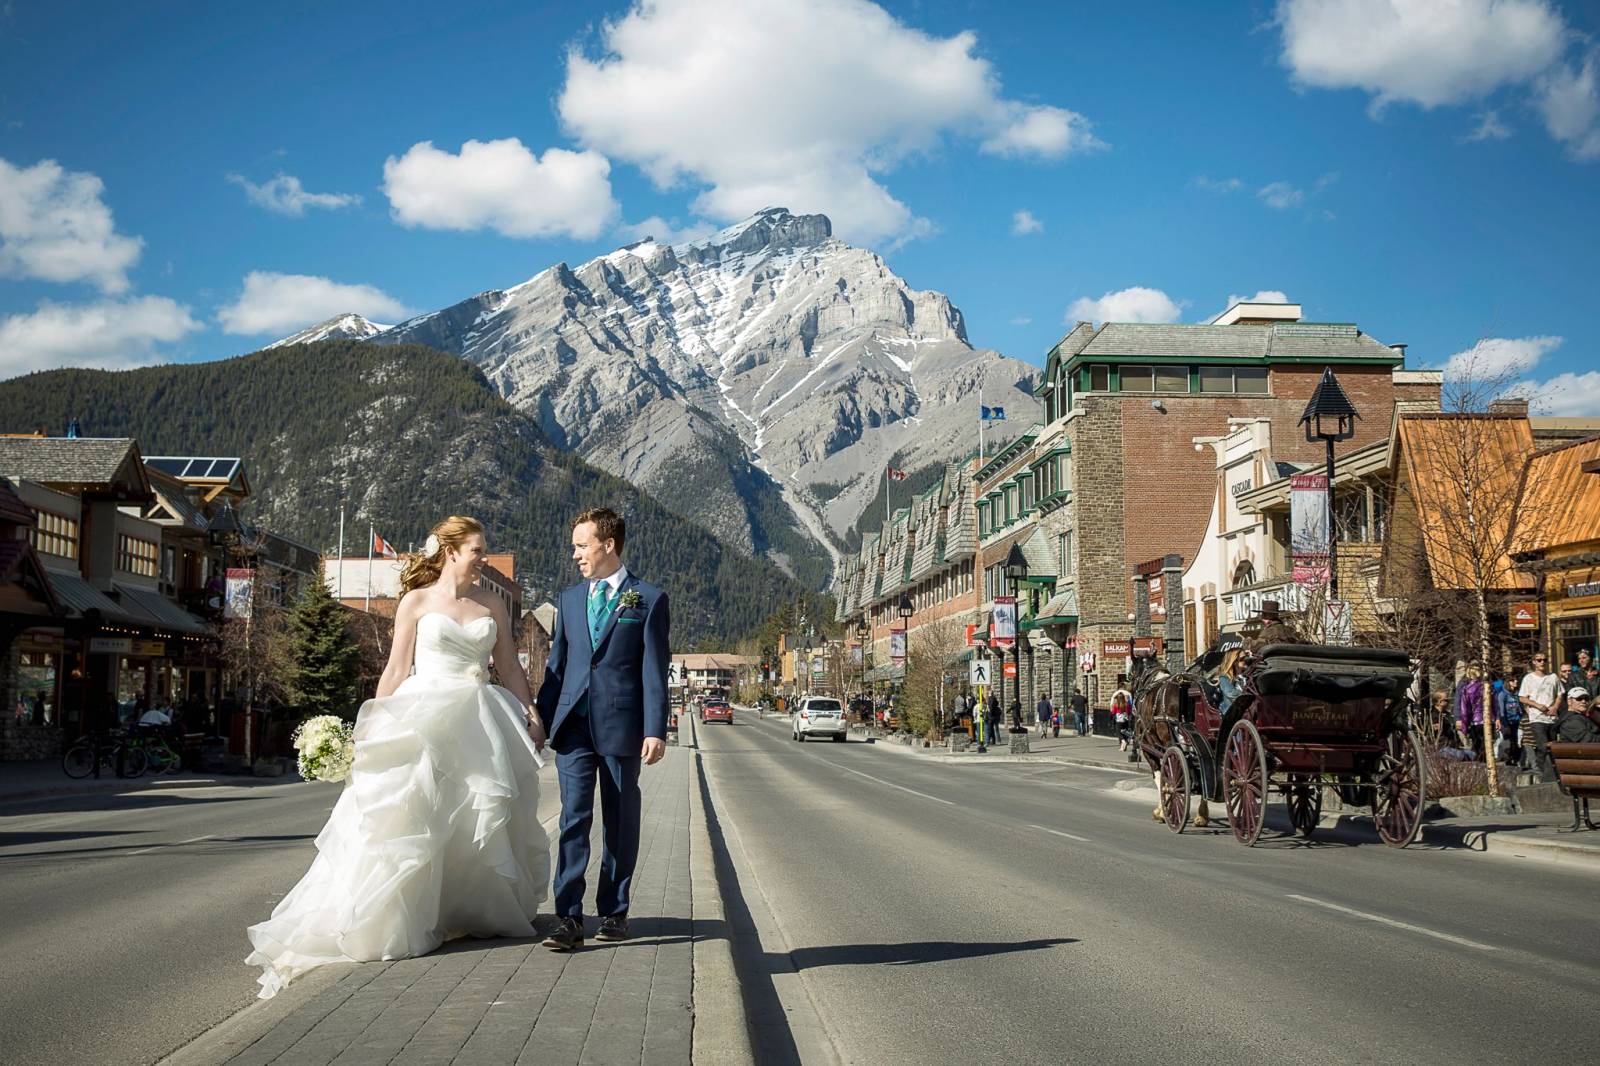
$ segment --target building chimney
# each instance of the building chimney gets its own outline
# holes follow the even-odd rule
[[[1408,346],[1408,343],[1394,343],[1387,346],[1404,360]]]
[[[1488,412],[1493,415],[1517,416],[1527,418],[1529,411],[1529,402],[1527,398],[1511,398],[1507,397],[1490,401],[1488,405]]]

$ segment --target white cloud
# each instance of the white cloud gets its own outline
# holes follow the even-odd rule
[[[419,142],[399,158],[389,157],[384,163],[384,188],[396,220],[408,226],[456,230],[490,229],[514,239],[564,236],[590,240],[611,226],[619,211],[609,180],[610,162],[597,152],[550,148],[537,157],[516,138],[483,142],[467,140],[458,155],[439,150],[430,142]]]
[[[361,204],[361,196],[353,194],[329,193],[313,193],[306,191],[297,177],[280,173],[268,182],[257,184],[238,174],[227,174],[227,180],[242,187],[250,201],[273,212],[294,217],[303,216],[307,208],[335,209]]]
[[[1522,338],[1486,338],[1479,341],[1471,348],[1453,354],[1447,361],[1443,369],[1447,376],[1492,381],[1500,378],[1525,374],[1537,364],[1542,357],[1560,346],[1565,338],[1558,336],[1541,335]]]
[[[1287,182],[1279,181],[1270,183],[1258,190],[1257,195],[1267,206],[1276,210],[1285,210],[1296,207],[1303,203],[1306,195],[1304,191]]]
[[[908,26],[866,0],[641,0],[625,16],[602,25],[598,55],[577,47],[568,54],[566,80],[556,103],[565,128],[588,148],[640,166],[660,189],[688,183],[700,188],[692,207],[707,218],[732,221],[771,205],[829,214],[839,235],[861,242],[913,237],[929,228],[880,181],[910,156],[937,150],[948,137],[975,137],[985,153],[1055,158],[1097,146],[1086,119],[1065,109],[1005,99],[997,75],[970,31],[939,38]]]
[[[158,345],[175,342],[201,327],[186,308],[165,297],[148,296],[122,300],[107,300],[87,305],[40,304],[37,311],[0,317],[0,379],[40,370],[70,367],[121,369],[154,362]]]
[[[1033,320],[1028,316],[1017,316],[1009,320],[1011,325],[1018,326],[1030,326]]]
[[[1579,66],[1562,65],[1541,80],[1536,105],[1551,135],[1565,144],[1572,155],[1580,160],[1600,157],[1600,74],[1597,70],[1597,55],[1591,51]]]
[[[1281,61],[1300,85],[1330,89],[1353,88],[1371,93],[1375,110],[1394,102],[1408,102],[1429,108],[1477,99],[1505,85],[1528,81],[1555,64],[1567,45],[1568,30],[1560,14],[1545,0],[1279,0],[1275,21],[1282,34]]]
[[[684,244],[709,236],[717,231],[718,226],[699,220],[680,227],[676,218],[669,220],[656,216],[651,216],[640,222],[620,224],[615,231],[630,243],[639,241],[648,237],[665,244]]]
[[[1553,416],[1600,416],[1600,371],[1589,371],[1584,373],[1565,372],[1543,382],[1528,382],[1521,393],[1529,398],[1531,409],[1541,414]]]
[[[127,272],[140,257],[142,240],[116,233],[112,212],[102,199],[104,183],[94,174],[67,171],[52,159],[22,169],[0,158],[0,276],[31,278],[54,282],[89,281],[106,293],[121,293],[129,288]]]
[[[1080,298],[1072,303],[1067,312],[1067,321],[1154,323],[1175,323],[1181,315],[1181,306],[1160,290],[1137,286],[1114,292],[1108,292],[1096,300]]]
[[[414,312],[389,295],[371,285],[338,283],[323,277],[254,271],[246,276],[241,294],[236,301],[218,312],[218,320],[226,333],[248,335],[292,332],[343,313],[352,312],[375,321],[395,322],[411,317]]]
[[[1221,179],[1212,179],[1205,175],[1199,175],[1192,180],[1191,184],[1201,189],[1212,192],[1224,194],[1238,191],[1244,187],[1244,182],[1236,177]]]
[[[1501,118],[1497,109],[1487,109],[1480,114],[1478,125],[1463,139],[1467,142],[1476,142],[1506,139],[1511,136],[1512,130]]]
[[[1018,210],[1013,214],[1011,229],[1012,235],[1027,235],[1042,232],[1045,225],[1028,210]]]

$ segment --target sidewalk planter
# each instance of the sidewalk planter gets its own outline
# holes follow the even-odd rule
[[[953,753],[965,752],[971,748],[972,744],[971,738],[963,733],[953,733],[946,738],[947,749]]]
[[[1012,754],[1026,754],[1030,752],[1030,736],[1026,733],[1012,733],[1009,738],[1009,749]]]

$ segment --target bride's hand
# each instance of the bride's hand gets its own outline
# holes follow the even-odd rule
[[[525,719],[528,731],[537,751],[542,751],[546,744],[546,738],[542,722],[537,712],[530,709],[525,709]]]

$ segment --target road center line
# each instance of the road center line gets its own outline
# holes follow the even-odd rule
[[[1030,827],[1055,835],[1080,842],[1091,842],[1090,838],[1085,837],[1038,825],[1030,824]]]
[[[835,768],[875,782],[896,789],[927,799],[947,805],[956,805],[953,801],[905,787],[882,779],[835,763]]]
[[[169,844],[162,844],[125,853],[128,856],[140,855],[167,848],[213,839],[217,834],[209,834]]]
[[[1487,945],[1464,938],[1432,930],[1383,916],[1346,907],[1310,897],[1296,894],[1288,894],[1287,898],[1325,908],[1330,910],[1463,946],[1486,951],[1498,950],[1495,946]]]

